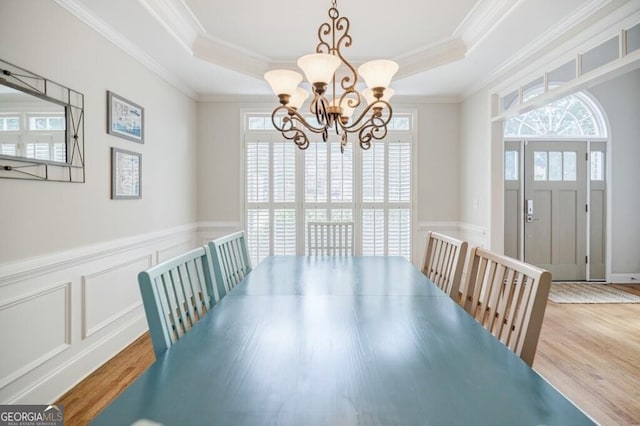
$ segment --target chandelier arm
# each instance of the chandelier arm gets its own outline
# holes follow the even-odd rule
[[[305,127],[308,130],[314,133],[320,134],[326,131],[324,127],[314,127],[295,109],[280,105],[272,113],[272,124],[279,132],[288,132],[294,129],[301,131],[295,124],[298,123]],[[276,116],[280,112],[288,114],[282,118],[282,125],[277,125]]]
[[[387,101],[380,99],[372,103],[365,108],[356,119],[352,120],[351,124],[347,125],[340,123],[340,127],[345,131],[351,133],[355,133],[360,131],[365,126],[375,118],[377,118],[377,122],[376,127],[386,127],[392,118],[392,107]],[[373,108],[381,108],[380,116],[377,117],[374,115],[367,117],[367,115]],[[385,105],[388,110],[388,114],[383,114]]]
[[[372,116],[370,120],[362,126],[358,133],[358,137],[360,146],[363,150],[367,150],[371,147],[371,143],[372,139],[380,140],[386,137],[387,133],[387,129],[386,125],[381,125],[380,123],[376,123],[376,121],[381,119]]]
[[[281,105],[272,112],[272,123],[275,129],[279,131],[285,139],[293,141],[300,149],[305,149],[309,147],[310,142],[306,133],[305,129],[317,134],[321,134],[323,141],[328,141],[328,127],[315,127],[308,122],[303,116],[298,113],[296,109]],[[282,118],[279,125],[277,118],[278,113],[287,113]],[[297,127],[297,124],[301,124],[304,128]]]
[[[309,108],[310,113],[314,114],[315,117],[319,124],[326,128],[327,127],[331,127],[332,123],[332,120],[328,110],[328,101],[325,97],[321,95],[315,94],[313,101],[310,103]],[[300,119],[306,122],[304,118],[300,116]]]

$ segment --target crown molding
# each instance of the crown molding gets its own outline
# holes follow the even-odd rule
[[[271,107],[277,103],[277,97],[274,95],[202,95],[197,98],[197,103],[237,103],[250,104],[248,103],[257,104],[269,104]]]
[[[179,78],[162,66],[143,51],[133,44],[126,38],[106,23],[89,12],[75,0],[54,0],[61,6],[113,44],[136,60],[149,70],[190,98],[195,100],[197,96],[195,91],[186,84]]]
[[[205,29],[188,6],[181,0],[137,0],[188,53],[192,54],[192,47],[197,37],[201,34],[205,34]]]
[[[267,57],[261,56],[217,38],[212,37],[206,34],[201,34],[197,36],[193,45],[193,55],[208,62],[251,76],[262,79],[265,72],[272,68],[270,61]]]
[[[461,102],[462,98],[454,95],[450,96],[428,95],[395,95],[393,98],[393,104],[395,105],[402,106],[410,104],[457,104]]]
[[[463,59],[466,55],[467,49],[465,44],[461,38],[452,38],[442,42],[422,48],[416,51],[410,52],[404,55],[394,58],[399,64],[400,70],[395,77],[397,79],[407,77],[411,75],[429,70],[448,63]]]
[[[252,104],[263,104],[267,107],[271,108],[278,103],[275,95],[204,95],[197,98],[197,103],[229,103]],[[393,96],[393,104],[401,106],[411,104],[456,104],[461,102],[462,98],[455,96],[422,96],[400,95]]]
[[[608,0],[604,2],[600,0],[591,0],[553,29],[542,34],[513,55],[506,61],[496,68],[492,75],[475,83],[462,93],[462,99],[467,98],[483,88],[493,86],[505,87],[513,84],[513,82],[551,62],[551,57],[565,56],[571,51],[577,49],[579,45],[586,43],[631,15],[639,9],[640,3],[628,2],[624,0]]]
[[[466,53],[469,54],[519,5],[524,0],[482,0],[477,2],[453,33],[453,37],[461,38],[468,48]]]

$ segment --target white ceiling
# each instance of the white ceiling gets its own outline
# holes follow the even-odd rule
[[[226,1],[200,0],[56,0],[63,6],[156,72],[194,98],[221,95],[263,95],[272,93],[262,76],[268,69],[283,68],[294,69],[297,57],[314,52],[318,41],[318,27],[328,20],[329,0],[244,0]],[[341,0],[337,4],[340,15],[349,18],[352,46],[343,50],[343,55],[355,65],[370,59],[391,58],[401,65],[392,85],[399,95],[430,96],[461,96],[489,83],[497,70],[505,70],[514,64],[512,58],[544,49],[551,37],[561,36],[575,27],[610,11],[612,6],[627,3],[621,0],[400,0],[385,2],[379,0]]]

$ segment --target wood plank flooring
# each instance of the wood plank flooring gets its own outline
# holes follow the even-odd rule
[[[558,389],[602,425],[640,425],[640,304],[557,304],[549,301],[534,366],[536,370]],[[149,335],[146,333],[60,398],[56,403],[64,405],[66,426],[85,425],[155,360]],[[640,295],[640,286],[617,286]]]
[[[110,360],[104,364],[59,399],[56,403],[64,406],[65,426],[86,425],[131,383],[156,360],[148,331]]]
[[[602,425],[640,425],[640,304],[559,304],[548,302],[536,357],[533,368],[594,419]],[[617,287],[640,295],[640,285]]]

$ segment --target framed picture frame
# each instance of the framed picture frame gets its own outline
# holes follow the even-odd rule
[[[132,141],[140,143],[144,143],[144,108],[137,104],[110,91],[107,91],[107,133],[116,136]]]
[[[142,195],[141,191],[142,177],[142,154],[111,147],[111,154],[112,177],[111,192],[111,199],[140,199]]]

